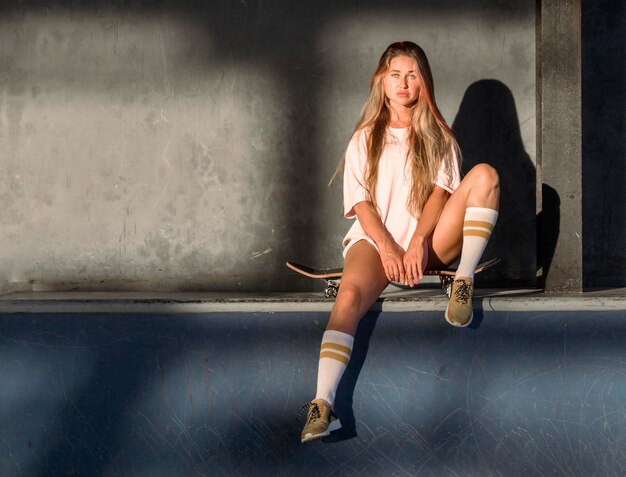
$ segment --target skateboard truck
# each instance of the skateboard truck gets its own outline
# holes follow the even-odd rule
[[[326,285],[326,287],[324,291],[324,296],[327,298],[336,298],[338,291],[339,286],[339,282],[336,281],[331,279],[325,279]]]

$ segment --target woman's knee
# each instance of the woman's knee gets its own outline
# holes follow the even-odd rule
[[[363,295],[361,291],[355,286],[351,286],[347,284],[345,286],[341,286],[334,305],[334,309],[345,311],[358,310],[361,306]]]
[[[474,166],[469,173],[473,176],[473,180],[482,186],[488,188],[493,189],[497,189],[499,186],[499,177],[498,173],[496,169],[490,165],[485,163],[481,163]]]
[[[354,336],[363,313],[361,309],[362,301],[362,293],[355,287],[345,286],[340,289],[333,307],[327,327],[329,329],[340,331],[350,334]]]
[[[485,207],[495,209],[499,209],[499,200],[500,196],[499,183],[499,177],[497,172],[493,167],[488,164],[483,163],[477,165],[469,171],[466,177],[469,192],[466,201],[466,207]]]

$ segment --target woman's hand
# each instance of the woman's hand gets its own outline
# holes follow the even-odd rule
[[[417,240],[412,240],[403,258],[403,264],[407,280],[409,286],[412,287],[418,284],[420,279],[423,278],[423,262],[424,254],[423,241]]]
[[[382,244],[379,246],[381,261],[386,275],[389,281],[401,283],[406,283],[406,276],[403,262],[404,250],[390,237],[386,237]]]
[[[423,277],[423,269],[424,249],[426,238],[431,236],[438,222],[443,209],[450,195],[448,191],[436,185],[423,208],[417,225],[403,259],[403,262],[409,285],[413,288]]]

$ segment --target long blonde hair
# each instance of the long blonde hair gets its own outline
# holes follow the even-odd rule
[[[407,41],[392,43],[381,56],[377,68],[370,81],[370,95],[362,110],[361,117],[354,131],[353,136],[361,131],[366,132],[366,141],[367,155],[365,177],[365,185],[371,207],[377,211],[376,188],[379,161],[385,145],[387,134],[387,129],[391,116],[387,98],[384,92],[383,79],[385,74],[389,69],[391,60],[398,56],[405,56],[415,60],[417,67],[417,75],[420,89],[418,99],[411,109],[411,120],[408,137],[409,147],[407,160],[410,164],[412,183],[411,193],[407,205],[408,210],[417,218],[434,187],[434,182],[442,160],[447,171],[453,171],[453,161],[461,157],[459,147],[452,131],[445,121],[436,104],[431,70],[425,52],[417,44]],[[338,168],[337,173],[343,168],[343,161]]]

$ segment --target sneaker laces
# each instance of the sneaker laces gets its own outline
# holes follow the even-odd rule
[[[471,291],[470,287],[467,283],[463,281],[455,291],[454,294],[456,301],[462,304],[467,304],[470,300],[470,295]]]
[[[307,417],[307,423],[315,421],[321,418],[321,414],[317,403],[310,402],[303,405],[298,417],[300,417],[305,411],[310,409],[310,413]]]

